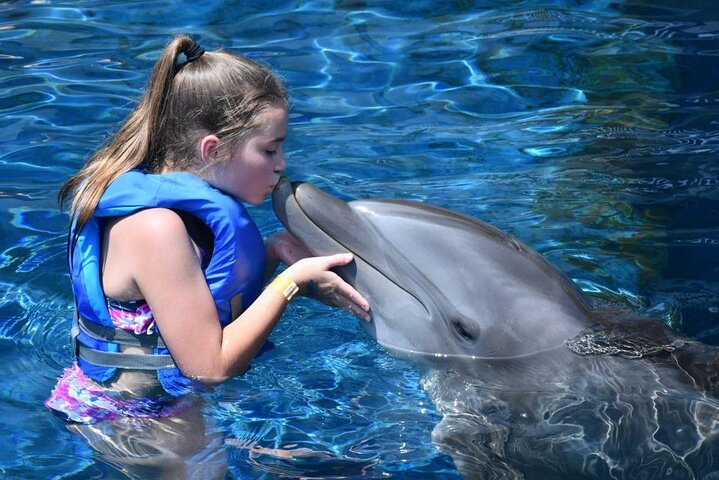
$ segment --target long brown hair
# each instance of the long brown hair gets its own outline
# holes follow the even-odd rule
[[[166,45],[154,67],[146,92],[124,124],[104,147],[94,153],[80,171],[69,179],[60,189],[58,199],[61,205],[72,195],[70,213],[77,223],[77,233],[91,217],[108,185],[123,173],[138,167],[150,173],[177,171],[201,172],[202,166],[198,160],[197,143],[204,135],[215,134],[221,139],[220,148],[228,152],[257,126],[257,117],[268,106],[287,108],[287,94],[282,82],[265,67],[247,58],[223,51],[208,52],[193,61],[178,63],[178,56],[189,51],[195,43],[189,36],[182,35],[176,37]]]

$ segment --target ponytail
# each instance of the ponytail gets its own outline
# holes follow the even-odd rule
[[[162,146],[158,144],[157,139],[162,128],[167,99],[177,72],[191,60],[201,60],[202,51],[198,54],[197,45],[190,37],[182,35],[175,38],[165,47],[153,70],[146,92],[133,112],[107,145],[92,155],[83,168],[66,182],[59,190],[58,199],[61,207],[72,194],[70,213],[77,223],[77,232],[90,219],[103,193],[110,183],[124,173],[139,167],[143,167],[150,171],[160,163],[156,158],[162,154]],[[185,52],[189,61],[185,64],[177,65],[178,54]]]

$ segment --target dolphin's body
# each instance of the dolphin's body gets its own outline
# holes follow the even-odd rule
[[[572,283],[535,251],[486,223],[449,211],[414,202],[389,200],[341,201],[305,183],[293,184],[283,178],[273,195],[274,210],[281,222],[317,256],[352,251],[356,261],[339,273],[371,302],[373,322],[363,325],[371,336],[392,352],[419,358],[433,367],[423,379],[426,390],[444,416],[432,435],[436,445],[451,456],[465,478],[640,478],[719,478],[719,402],[715,349],[681,337],[657,321],[617,319],[593,311]]]

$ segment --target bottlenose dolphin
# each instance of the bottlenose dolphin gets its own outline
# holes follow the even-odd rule
[[[715,349],[679,335],[660,322],[611,310],[597,311],[562,273],[530,247],[486,223],[448,210],[405,200],[363,200],[344,202],[306,183],[293,183],[283,178],[273,193],[273,207],[282,224],[317,256],[351,251],[356,261],[337,272],[370,301],[373,322],[362,322],[369,335],[393,353],[416,358],[429,367],[421,382],[444,418],[433,432],[433,442],[451,456],[464,478],[711,478],[719,478],[719,416],[717,355]]]
[[[458,357],[515,357],[558,346],[569,336],[575,335],[586,326],[589,313],[587,305],[570,282],[534,250],[491,226],[443,209],[401,200],[364,200],[347,203],[325,193],[306,183],[291,184],[286,178],[278,184],[273,196],[274,209],[278,217],[288,230],[302,240],[315,256],[349,251],[355,255],[355,264],[341,270],[341,274],[367,298],[372,306],[373,321],[365,326],[371,336],[388,349],[415,355]]]

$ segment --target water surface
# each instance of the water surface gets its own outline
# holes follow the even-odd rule
[[[66,215],[55,206],[56,190],[125,118],[137,101],[153,63],[170,34],[192,32],[208,49],[229,48],[267,63],[283,76],[291,92],[291,133],[287,143],[288,175],[313,182],[341,198],[391,197],[425,201],[471,215],[503,228],[548,256],[586,292],[656,316],[679,331],[712,344],[719,344],[719,89],[719,13],[713,1],[626,1],[544,1],[364,2],[360,1],[216,2],[180,6],[163,2],[7,2],[0,6],[0,356],[1,471],[4,478],[126,478],[41,406],[60,372],[72,359],[69,342],[72,299],[65,264]],[[390,356],[366,337],[353,318],[303,299],[293,304],[272,337],[277,348],[257,361],[247,376],[229,382],[209,397],[205,413],[228,444],[229,478],[328,477],[459,478],[451,460],[434,449],[429,435],[440,416],[422,388],[418,366]],[[331,455],[297,463],[239,447],[248,438],[267,449],[292,444]],[[266,234],[279,228],[268,203],[251,211]]]

